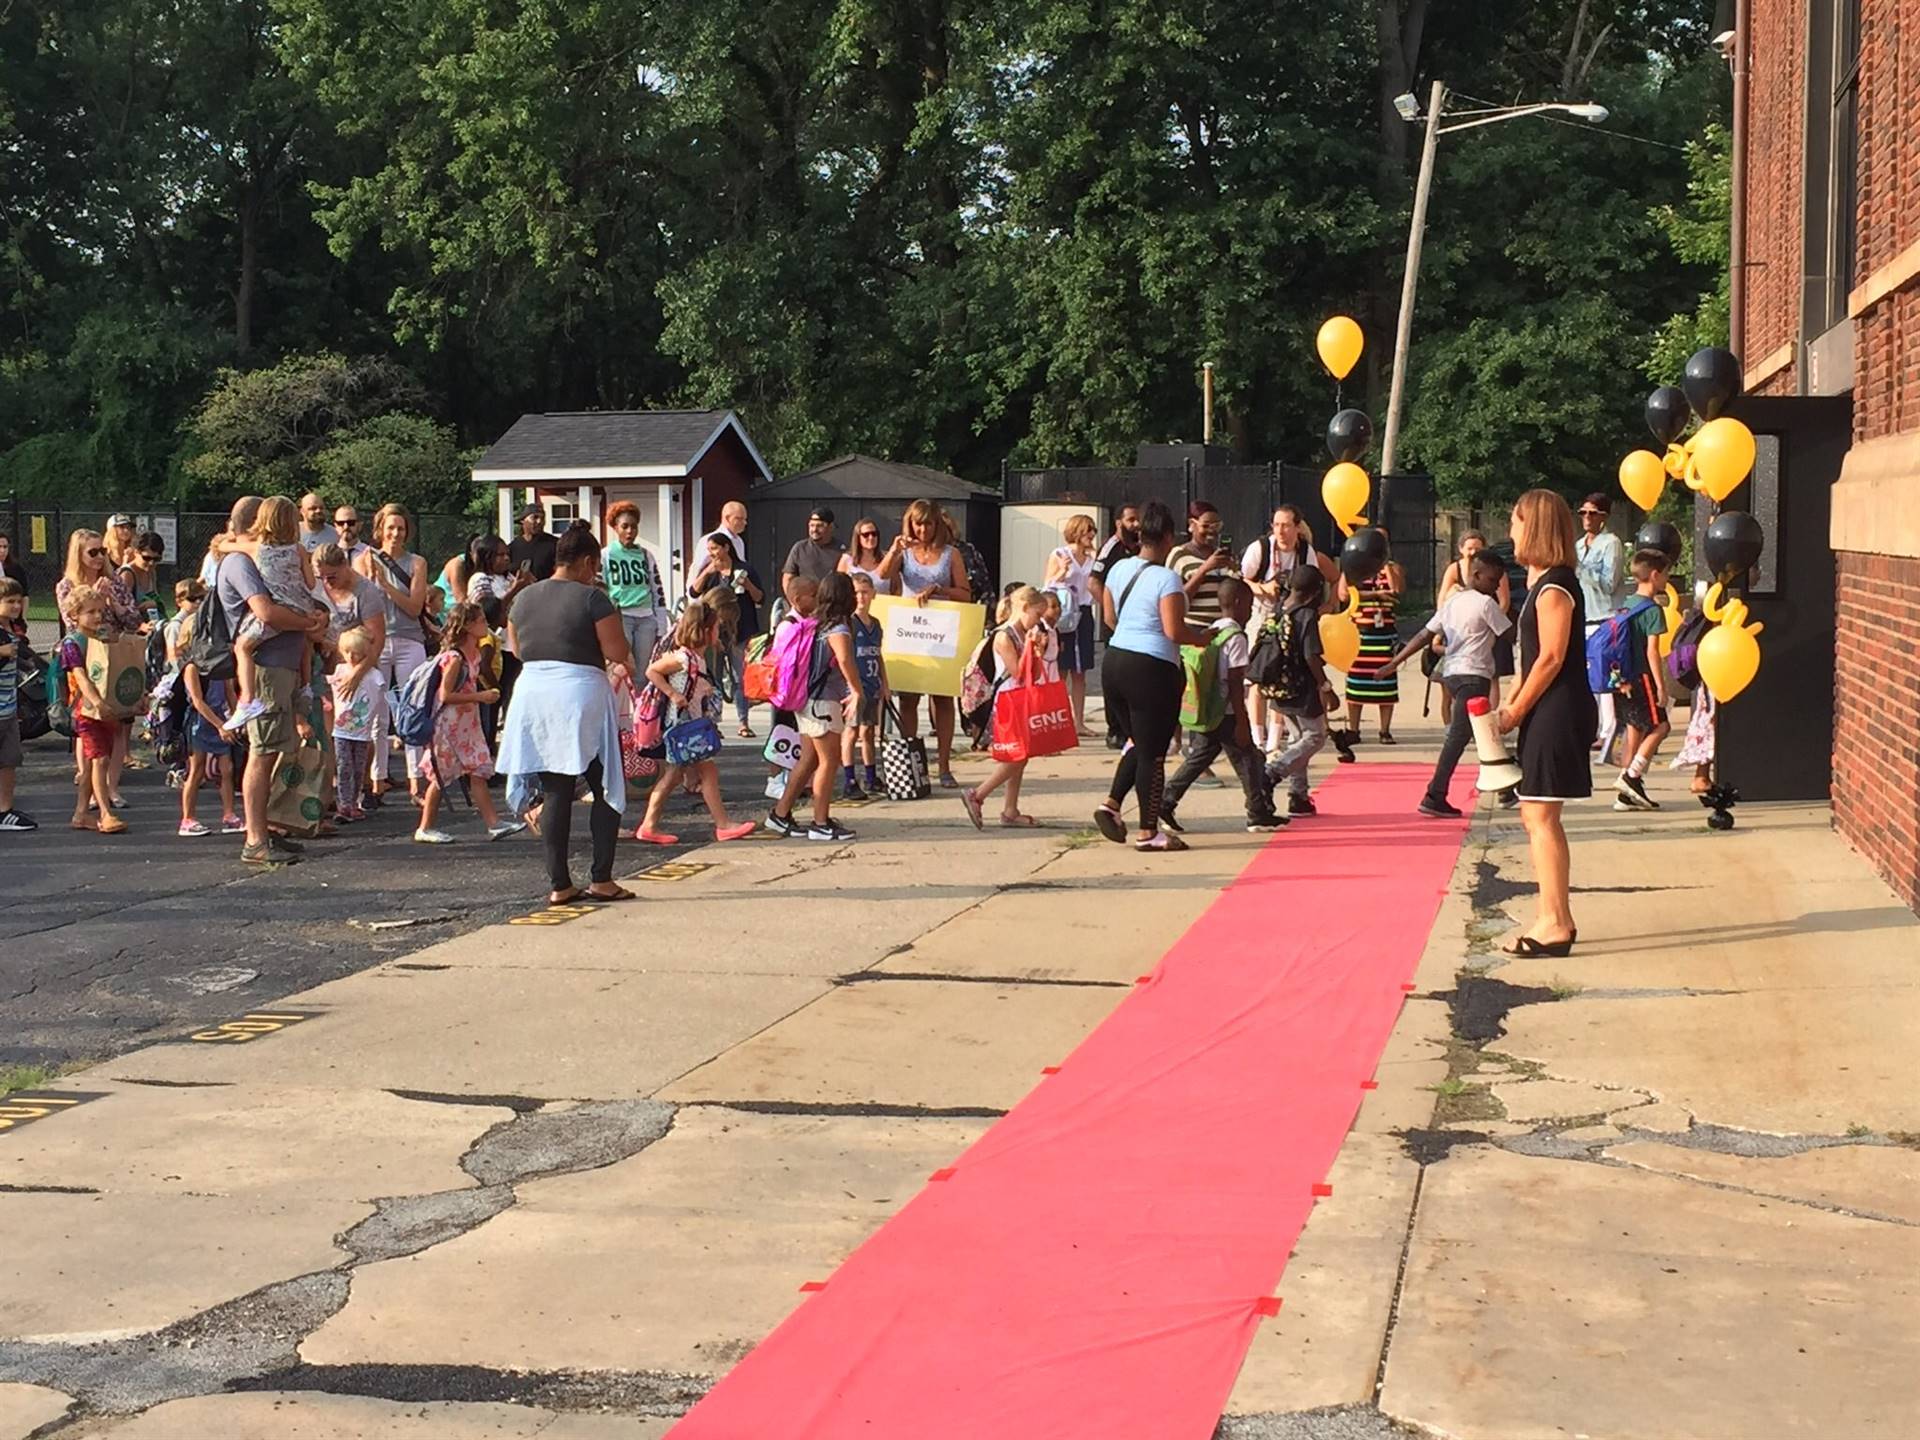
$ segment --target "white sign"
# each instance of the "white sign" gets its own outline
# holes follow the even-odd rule
[[[177,536],[178,522],[175,516],[153,516],[149,528],[164,541],[163,563],[177,563],[178,557]]]
[[[900,605],[891,607],[887,616],[883,647],[887,653],[946,660],[959,658],[961,641],[961,617],[955,610],[939,610]]]

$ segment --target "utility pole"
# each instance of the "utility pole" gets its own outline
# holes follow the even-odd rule
[[[1436,79],[1432,86],[1424,141],[1415,192],[1395,344],[1389,399],[1385,422],[1378,491],[1374,507],[1376,524],[1387,523],[1389,479],[1396,465],[1399,432],[1409,358],[1414,302],[1443,105],[1446,97],[1445,83]]]

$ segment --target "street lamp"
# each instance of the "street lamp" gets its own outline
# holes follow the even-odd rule
[[[1389,479],[1395,465],[1409,351],[1414,300],[1437,142],[1441,135],[1527,116],[1559,112],[1596,125],[1608,119],[1608,109],[1596,103],[1539,103],[1454,112],[1442,123],[1447,91],[1443,81],[1434,81],[1426,117],[1426,131],[1414,201],[1396,337],[1392,375],[1381,456],[1379,514],[1386,520]],[[1393,103],[1400,116],[1411,124],[1420,118],[1418,99],[1408,92],[1397,97]]]

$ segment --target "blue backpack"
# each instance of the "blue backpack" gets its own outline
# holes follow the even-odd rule
[[[390,699],[393,732],[404,744],[419,747],[431,744],[440,696],[441,672],[437,656],[433,656],[414,668]]]
[[[1586,639],[1586,659],[1589,690],[1595,694],[1607,694],[1625,686],[1634,670],[1632,652],[1634,643],[1633,622],[1640,614],[1656,607],[1656,601],[1643,597],[1629,608],[1613,613]]]

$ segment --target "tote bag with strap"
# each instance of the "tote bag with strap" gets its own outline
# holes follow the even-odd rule
[[[1066,686],[1063,681],[1040,681],[1040,658],[1030,647],[1022,652],[1017,685],[1000,689],[994,701],[992,756],[996,761],[1015,763],[1064,752],[1077,747],[1078,739]]]

